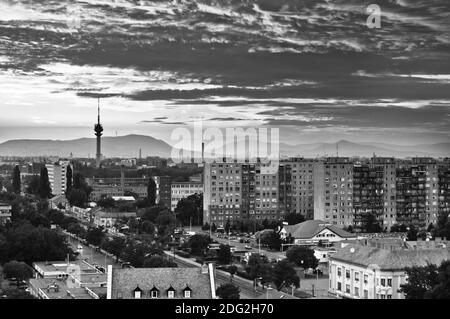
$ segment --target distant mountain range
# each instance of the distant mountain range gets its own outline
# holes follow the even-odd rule
[[[0,156],[42,156],[40,155],[69,157],[72,152],[74,157],[95,157],[96,149],[96,138],[82,138],[73,140],[30,140],[32,139],[11,140],[0,144]],[[106,157],[121,157],[130,158],[139,156],[139,149],[142,149],[142,156],[151,156],[170,157],[172,147],[164,141],[149,136],[137,135],[128,135],[116,137],[102,137],[102,154]]]
[[[372,142],[360,142],[356,143],[342,140],[336,143],[316,143],[292,145],[280,143],[280,153],[285,156],[301,156],[306,157],[329,156],[335,156],[339,153],[339,156],[350,157],[354,156],[365,157],[371,156],[374,154],[378,156],[395,157],[403,158],[416,156],[443,157],[450,157],[450,143],[423,144],[407,146]]]
[[[371,157],[374,153],[378,156],[390,156],[402,158],[418,156],[445,157],[450,157],[450,143],[424,144],[408,146],[371,142],[360,142],[356,143],[343,140],[336,143],[316,143],[292,145],[280,142],[280,156],[299,156],[315,158],[321,156],[347,156]],[[74,157],[95,157],[95,151],[96,145],[95,138],[80,138],[82,139],[68,140],[11,140],[0,144],[0,156],[43,156],[41,155],[68,157],[72,153]],[[138,157],[141,148],[143,157],[150,156],[171,157],[172,146],[163,141],[149,136],[139,135],[127,135],[116,137],[102,137],[102,154],[107,157]]]

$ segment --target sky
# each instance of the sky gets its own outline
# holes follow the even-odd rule
[[[117,0],[36,0],[32,1],[0,0],[0,143],[12,139],[70,139],[94,136],[93,128],[97,115],[97,98],[101,97],[101,116],[106,135],[146,134],[173,144],[169,135],[178,127],[190,127],[194,121],[201,119],[204,127],[279,127],[282,142],[293,144],[347,140],[355,142],[380,142],[407,145],[450,142],[450,2],[446,0],[316,0],[163,0],[155,1]],[[381,8],[381,28],[368,28],[366,7],[374,2]]]

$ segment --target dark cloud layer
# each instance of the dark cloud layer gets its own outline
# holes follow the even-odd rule
[[[367,15],[365,9],[372,1],[348,0],[257,0],[101,1],[20,1],[4,0],[3,5],[4,17],[0,17],[0,55],[9,59],[0,63],[0,72],[10,72],[44,78],[53,76],[41,65],[61,62],[80,66],[113,68],[117,70],[135,70],[129,85],[109,88],[103,78],[83,77],[79,88],[66,87],[81,98],[114,97],[132,102],[163,101],[176,112],[188,105],[198,106],[198,113],[207,106],[254,109],[258,120],[268,125],[316,128],[337,126],[347,128],[348,132],[359,131],[367,127],[423,132],[449,134],[450,120],[450,2],[446,0],[381,0],[376,2],[382,9],[381,29],[370,29],[365,26]],[[140,121],[146,123],[183,124],[187,122],[165,116]],[[144,84],[148,72],[169,72],[157,78],[159,87]],[[242,119],[234,116],[211,116],[210,120],[228,122]]]

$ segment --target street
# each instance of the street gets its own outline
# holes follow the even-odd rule
[[[107,265],[112,265],[115,267],[119,268],[120,264],[116,263],[115,258],[108,256],[100,251],[98,251],[94,248],[87,246],[83,244],[77,239],[67,235],[68,242],[74,251],[78,251],[80,253],[77,259],[84,259],[89,263],[93,265],[97,265],[103,267],[107,270]],[[82,249],[78,250],[78,246],[82,247]]]

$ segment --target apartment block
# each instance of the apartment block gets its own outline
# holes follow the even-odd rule
[[[308,220],[314,219],[314,167],[317,161],[301,158],[291,158],[289,164],[291,168],[291,202],[292,212],[303,215]]]
[[[380,166],[374,166],[366,164],[360,164],[353,167],[353,226],[358,230],[362,230],[367,221],[368,217],[372,216],[382,224],[384,209],[384,169]]]
[[[175,183],[171,183],[171,211],[174,211],[177,206],[177,205],[180,200],[188,197],[195,194],[199,194],[203,193],[203,183],[201,182],[179,182]]]
[[[383,208],[383,214],[382,218],[383,224],[383,228],[391,229],[389,228],[396,223],[396,173],[397,163],[395,158],[379,157],[373,157],[371,160],[369,165],[372,167],[381,167],[383,171],[383,197],[384,201]]]
[[[68,161],[61,160],[51,164],[45,164],[48,172],[48,176],[52,192],[52,194],[56,196],[65,194],[67,186],[67,167],[70,166],[73,173],[73,168],[72,164]]]
[[[120,178],[92,178],[86,179],[88,185],[92,187],[92,191],[90,196],[90,200],[97,201],[103,197],[123,196],[128,193],[136,194],[138,198],[142,198],[147,197],[148,189],[148,178],[144,177],[140,178],[126,178],[124,173],[122,170]]]
[[[339,157],[325,159],[314,164],[313,172],[314,186],[314,219],[327,221],[339,227],[347,227],[354,224],[353,203],[353,163],[349,158]]]
[[[280,219],[285,214],[285,210],[280,210],[279,205],[279,185],[278,170],[273,171],[268,165],[260,162],[252,163],[248,163],[229,162],[225,161],[210,163],[205,163],[204,172],[204,221],[218,225],[224,225],[227,220],[246,219],[258,220],[263,221],[264,219],[273,220]]]

